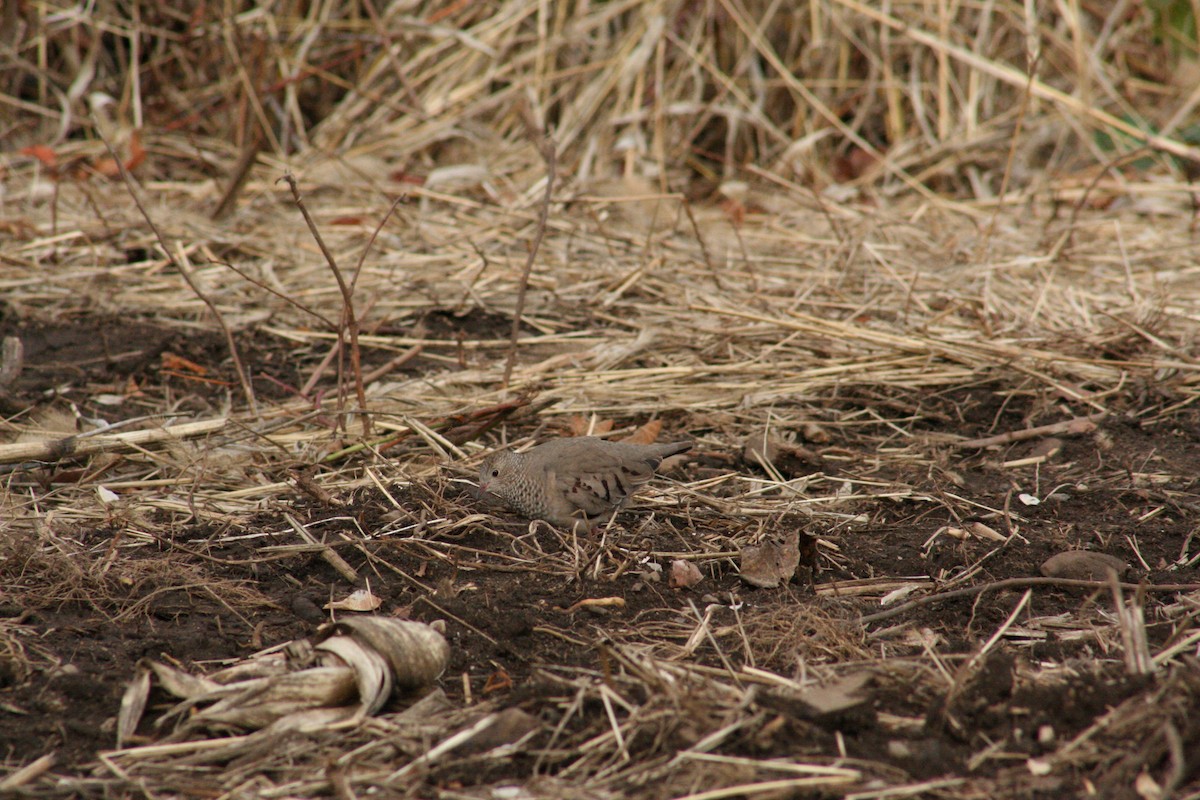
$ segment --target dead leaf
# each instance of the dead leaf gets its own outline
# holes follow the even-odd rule
[[[801,720],[833,720],[839,715],[868,703],[871,697],[864,689],[871,678],[870,672],[858,672],[820,686],[790,691],[786,689],[768,690],[760,695],[759,703],[764,707]]]
[[[20,154],[31,156],[36,159],[44,166],[50,169],[56,168],[57,164],[57,152],[52,148],[45,145],[33,145],[21,149]]]
[[[828,444],[831,440],[830,434],[821,426],[813,422],[807,422],[802,425],[800,432],[804,439],[815,444]]]
[[[751,585],[763,588],[774,588],[791,579],[797,570],[800,560],[798,531],[792,531],[783,537],[782,541],[765,541],[759,545],[749,545],[743,548],[741,555],[740,572],[742,579]]]
[[[618,597],[608,597],[604,598],[587,598],[576,603],[565,610],[570,614],[580,609],[601,609],[611,607],[622,608],[626,605],[624,598]]]
[[[415,185],[424,185],[425,181],[425,177],[420,175],[400,170],[395,170],[389,176],[391,181],[399,183]]]
[[[574,415],[567,419],[569,436],[601,435],[609,432],[613,426],[613,420],[591,419],[582,415]]]
[[[866,694],[859,694],[871,678],[870,672],[852,673],[841,679],[822,686],[811,688],[798,693],[797,699],[811,707],[817,715],[822,715],[844,711],[862,704],[867,700]]]
[[[208,369],[187,359],[167,351],[162,353],[160,357],[162,368],[168,370],[178,372],[188,372],[196,375],[203,376],[208,375]]]
[[[146,152],[141,140],[140,131],[135,129],[131,133],[129,142],[130,156],[125,165],[127,171],[132,172],[136,170],[145,160]]]
[[[134,737],[151,689],[158,688],[184,701],[155,721],[156,730],[172,724],[176,737],[187,737],[204,728],[227,735],[235,730],[323,730],[333,726],[351,724],[382,709],[389,697],[396,691],[410,692],[431,685],[443,673],[450,656],[449,643],[432,625],[374,617],[354,617],[321,627],[313,640],[295,640],[276,652],[258,654],[209,675],[195,675],[169,664],[142,659],[122,701],[117,729],[122,744]]]
[[[879,162],[879,158],[866,150],[853,145],[845,155],[835,155],[831,162],[831,172],[835,181],[839,183],[846,183],[857,179],[866,173],[876,168]]]
[[[746,213],[746,206],[739,200],[731,198],[721,200],[719,206],[726,214],[731,224],[735,227],[740,227],[744,224]]]
[[[661,420],[652,420],[634,431],[630,436],[626,437],[623,441],[630,443],[647,445],[655,443],[661,431],[663,424]]]
[[[764,430],[760,433],[754,433],[746,437],[743,443],[742,452],[744,460],[755,465],[761,462],[774,463],[785,446],[780,439]]]
[[[467,754],[485,752],[499,747],[515,745],[532,733],[542,728],[543,724],[538,718],[514,706],[498,712],[492,717],[492,724],[482,728],[465,743],[461,752]]]
[[[967,529],[971,534],[980,539],[998,542],[1006,542],[1007,538],[989,526],[981,522],[975,521],[968,524]]]
[[[1101,581],[1106,580],[1109,570],[1115,571],[1119,578],[1130,569],[1122,559],[1103,553],[1078,550],[1060,553],[1047,559],[1041,566],[1041,572],[1046,577],[1067,579]]]
[[[1061,439],[1051,437],[1042,440],[1033,446],[1029,454],[1029,458],[1039,458],[1048,459],[1054,457],[1060,453],[1064,445]]]
[[[700,582],[703,577],[700,571],[693,562],[680,559],[671,561],[669,584],[671,588],[690,588]]]
[[[344,599],[327,603],[324,608],[330,610],[355,611],[360,612],[369,612],[377,610],[382,604],[382,600],[368,589],[361,589],[354,592]]]
[[[130,156],[123,161],[125,170],[131,173],[144,162],[146,153],[141,141],[139,131],[135,130],[130,134],[129,145]],[[103,156],[93,161],[92,166],[93,171],[105,177],[112,179],[119,178],[121,171],[117,161],[110,156]]]

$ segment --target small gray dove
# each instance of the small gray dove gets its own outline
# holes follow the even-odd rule
[[[634,493],[651,478],[664,458],[691,449],[692,443],[684,442],[644,445],[610,441],[594,437],[571,437],[548,441],[524,453],[502,450],[492,453],[482,463],[479,475],[479,488],[497,495],[523,514],[569,528],[582,521],[589,527],[609,518],[627,504]]]

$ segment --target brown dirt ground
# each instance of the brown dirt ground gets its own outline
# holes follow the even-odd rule
[[[678,636],[689,604],[724,603],[717,616],[730,623],[734,600],[747,624],[773,633],[754,654],[757,666],[790,674],[800,654],[820,660],[822,647],[849,647],[826,631],[831,622],[855,631],[859,614],[879,611],[878,605],[830,590],[838,582],[887,576],[925,577],[941,582],[986,556],[973,583],[1034,576],[1042,559],[1062,550],[1084,548],[1117,555],[1135,567],[1131,578],[1154,584],[1196,580],[1173,567],[1196,533],[1200,423],[1193,406],[1155,420],[1155,386],[1137,387],[1139,418],[1109,417],[1095,435],[1065,439],[1062,453],[1042,466],[1003,470],[998,463],[1027,455],[1033,444],[1023,443],[941,464],[914,466],[912,475],[877,475],[1019,514],[1019,536],[1007,545],[943,535],[925,546],[938,529],[972,521],[952,518],[943,506],[912,499],[879,498],[856,525],[834,526],[793,516],[767,520],[767,533],[802,527],[823,544],[809,553],[818,592],[804,579],[777,590],[748,588],[729,557],[701,561],[705,580],[693,590],[675,591],[639,567],[639,555],[692,549],[689,508],[667,509],[650,520],[636,510],[621,515],[617,530],[582,547],[605,562],[600,579],[513,569],[500,556],[526,534],[526,525],[452,479],[390,486],[392,496],[409,508],[461,507],[498,513],[495,531],[466,529],[454,543],[474,557],[451,562],[398,535],[339,550],[384,601],[383,611],[447,621],[453,657],[442,686],[453,699],[463,700],[465,679],[477,698],[498,675],[512,680],[503,703],[546,716],[559,689],[547,683],[539,666],[596,665],[607,629],[617,627]],[[242,656],[258,647],[310,634],[324,618],[321,605],[351,588],[317,555],[262,559],[255,531],[275,529],[283,508],[270,508],[240,532],[160,518],[154,537],[111,582],[78,564],[97,583],[31,608],[27,601],[41,586],[61,593],[73,559],[91,559],[129,534],[121,521],[74,532],[79,552],[54,563],[18,555],[7,562],[0,616],[39,631],[22,661],[36,666],[30,674],[11,659],[0,673],[0,738],[7,763],[21,763],[57,750],[59,771],[80,771],[114,743],[114,716],[138,658],[170,658],[185,665]],[[928,684],[877,673],[867,704],[830,717],[814,716],[765,691],[757,702],[779,719],[774,734],[726,741],[721,752],[756,756],[805,754],[870,759],[918,780],[965,774],[1020,786],[1025,797],[1051,797],[1089,785],[1129,785],[1134,770],[1160,769],[1171,760],[1165,743],[1141,760],[1093,765],[1039,785],[1022,765],[1048,748],[1038,731],[1050,724],[1058,742],[1075,736],[1127,699],[1153,695],[1152,683],[1090,659],[1113,645],[1101,635],[1056,635],[1052,632],[1000,647],[956,696],[928,693]],[[130,381],[186,410],[220,407],[232,386],[169,373],[160,366],[164,351],[209,364],[224,360],[224,344],[216,334],[187,335],[144,321],[91,317],[34,324],[3,315],[0,335],[20,331],[31,366],[5,400],[13,407],[75,405],[82,415],[104,415],[88,398]],[[1025,590],[1015,588],[915,607],[894,618],[861,628],[857,645],[838,659],[866,658],[874,644],[895,635],[935,639],[950,670],[1002,624]],[[915,430],[947,428],[973,436],[1038,423],[1038,398],[982,384],[967,392],[837,398],[827,413],[887,403]],[[377,490],[356,491],[334,508],[297,490],[287,511],[331,540],[380,528],[392,518],[392,504]],[[263,396],[285,398],[314,354],[260,332],[241,336],[240,344]],[[1020,621],[1070,614],[1094,620],[1113,609],[1108,593],[1042,586],[1034,591]],[[811,447],[815,464],[796,458],[780,463],[792,476],[820,470],[834,476],[849,462],[861,478],[872,455],[840,427],[833,441]],[[7,476],[10,486],[30,497],[47,496],[85,474],[80,464],[20,468]],[[731,442],[728,451],[696,451],[675,477],[692,479],[724,470],[757,471]],[[445,337],[451,355],[457,333],[505,335],[506,319],[443,316],[428,320],[429,335]],[[1146,596],[1147,627],[1153,651],[1188,626],[1162,612],[1175,595],[1163,592]],[[467,786],[528,775],[529,762],[515,759],[487,774],[451,770],[438,776],[443,785]],[[1200,682],[1193,676],[1173,717],[1184,742],[1198,740]],[[1053,687],[1021,680],[1029,670],[1049,660],[1071,665],[1072,674]],[[1061,487],[1038,506],[1022,506],[1013,491],[1019,486]],[[666,420],[670,436],[699,435],[704,423],[680,414]],[[583,598],[620,597],[625,606],[594,611],[570,609]],[[528,542],[550,553],[561,545],[544,527]],[[877,723],[882,715],[915,720],[904,735]],[[1181,786],[1200,787],[1194,752],[1183,768]],[[720,668],[719,653],[704,644],[694,658]],[[998,744],[995,757],[967,763],[989,742]],[[534,422],[514,422],[510,434],[531,432]],[[731,644],[729,657],[741,664],[747,655]]]

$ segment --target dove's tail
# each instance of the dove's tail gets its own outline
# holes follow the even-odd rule
[[[666,458],[670,456],[685,452],[693,448],[693,443],[689,441],[680,441],[680,442],[660,444],[656,446],[657,455],[661,458]]]

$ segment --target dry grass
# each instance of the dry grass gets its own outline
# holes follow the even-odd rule
[[[428,591],[424,602],[453,618],[446,588],[389,562],[407,556],[454,569],[525,573],[572,583],[607,580],[681,557],[722,575],[745,544],[806,519],[826,537],[820,561],[837,568],[905,503],[990,523],[1002,537],[941,589],[976,580],[1029,531],[1015,496],[1043,479],[959,450],[972,396],[993,397],[991,435],[1081,417],[1170,429],[1200,398],[1196,245],[1196,62],[1161,43],[1171,33],[1195,41],[1137,4],[891,3],[884,12],[861,2],[478,3],[210,5],[187,13],[157,3],[6,4],[0,14],[0,236],[0,318],[9,334],[53,322],[108,318],[167,327],[183,342],[227,326],[235,351],[283,342],[296,380],[281,390],[261,379],[275,363],[161,364],[162,385],[66,383],[42,404],[72,411],[65,428],[23,401],[1,363],[0,575],[15,606],[91,605],[118,623],[148,614],[161,594],[203,594],[241,616],[272,602],[256,591],[201,570],[217,546],[252,547],[255,560],[340,556]],[[870,628],[848,600],[927,590],[942,576],[884,574],[819,584],[800,616],[708,596],[622,623],[597,615],[599,665],[533,664],[524,707],[488,697],[473,705],[438,696],[350,731],[174,752],[150,746],[105,754],[98,772],[42,777],[40,796],[129,792],[349,797],[369,786],[463,798],[521,777],[530,796],[705,798],[799,794],[988,796],[1034,792],[1065,771],[1166,792],[1197,789],[1190,761],[1200,689],[1188,669],[1196,638],[1195,592],[1157,610],[1174,628],[1152,647],[1138,618],[1153,601],[1126,588],[1064,620],[1019,615],[952,645],[928,629]],[[587,542],[503,525],[468,494],[475,459],[496,441],[604,421],[631,426],[654,416],[694,435],[706,468],[645,499],[636,523]],[[1095,649],[1098,676],[1119,683],[1150,670],[1159,682],[1008,772],[1000,746],[970,750],[971,771],[923,782],[884,759],[847,757],[840,733],[876,725],[887,744],[940,719],[948,730],[986,713],[997,640],[1021,647],[1065,626]],[[1165,515],[1195,510],[1187,478],[1154,462],[1106,463],[1099,433],[1093,486],[1166,487]],[[732,453],[764,430],[822,459],[802,477],[771,463],[752,473]],[[0,637],[7,680],[20,684],[53,660],[6,622]],[[945,701],[941,718],[879,713],[843,682],[870,676],[873,696]],[[1010,668],[1024,700],[1076,668],[1031,660]],[[962,473],[969,467],[1015,477],[1004,505],[976,499]],[[355,370],[342,342],[351,287],[358,346],[377,371]],[[319,250],[282,177],[291,171],[328,251]],[[391,512],[366,521],[345,508],[368,495]],[[439,314],[477,329],[455,338],[433,327]],[[510,378],[508,327],[519,310],[521,333]],[[137,343],[110,343],[105,362],[116,366]],[[568,625],[542,633],[590,649]],[[546,183],[545,130],[556,153],[553,185]],[[297,523],[297,496],[321,510]],[[96,419],[133,421],[118,430],[97,430]],[[1188,539],[1174,568],[1194,567]],[[106,141],[132,176],[122,182]]]

